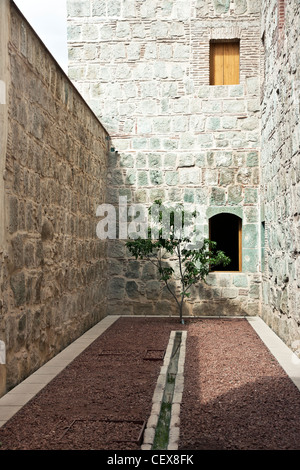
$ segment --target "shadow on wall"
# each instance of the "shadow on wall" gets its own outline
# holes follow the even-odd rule
[[[107,293],[108,301],[108,314],[133,315],[148,315],[179,316],[179,311],[174,298],[170,293],[164,283],[159,280],[157,271],[151,262],[136,260],[132,258],[126,258],[125,253],[118,250],[113,252],[118,257],[110,257],[108,264],[109,285]],[[260,312],[258,299],[253,299],[250,306],[248,295],[249,289],[233,286],[233,287],[209,285],[204,282],[199,282],[190,289],[190,297],[185,303],[183,316],[237,316],[256,315]],[[239,279],[244,280],[246,275],[238,273]],[[233,274],[222,273],[221,276],[229,277]],[[177,294],[179,299],[180,287],[177,284]],[[173,290],[175,286],[174,281],[170,284]],[[120,243],[110,245],[121,247]]]

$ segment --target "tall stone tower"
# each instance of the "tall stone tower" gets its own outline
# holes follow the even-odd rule
[[[120,195],[127,197],[128,203],[150,204],[156,199],[194,204],[201,206],[203,232],[217,242],[232,258],[233,263],[227,270],[212,272],[208,278],[208,285],[200,285],[193,289],[187,315],[215,315],[258,314],[260,306],[261,256],[261,218],[259,201],[261,41],[260,36],[260,0],[68,0],[68,26],[69,76],[111,135],[109,162],[107,202],[117,204]],[[127,258],[123,241],[114,241],[110,246],[110,262],[109,313],[158,314],[175,312],[175,305],[157,281],[151,266]]]

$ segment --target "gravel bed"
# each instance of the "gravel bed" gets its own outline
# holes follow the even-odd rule
[[[176,318],[135,318],[123,317],[118,320],[42,390],[0,429],[0,450],[139,450],[141,433],[151,411],[153,394],[162,363],[161,350],[167,348],[171,330],[187,330],[186,355],[184,389],[180,415],[180,450],[253,449],[260,450],[275,450],[300,449],[300,393],[245,319],[190,319],[182,326]]]
[[[246,320],[233,320],[209,320],[189,323],[188,329],[185,371],[185,384],[181,412],[180,448],[198,450],[279,450],[300,449],[300,392],[265,346]]]

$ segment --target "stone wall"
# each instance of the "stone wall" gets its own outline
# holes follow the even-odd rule
[[[7,105],[0,105],[1,114],[6,130],[1,148],[1,180],[4,196],[1,200],[4,209],[1,213],[1,229],[5,228],[0,247],[0,337],[6,349],[7,389],[12,387],[52,357],[106,314],[106,263],[105,244],[96,237],[96,207],[104,201],[107,163],[107,133],[93,113],[12,2],[1,1],[1,20],[5,21],[7,33],[5,38],[1,26],[1,49],[6,59],[5,80],[7,91]]]
[[[265,224],[265,267],[263,273],[262,315],[264,319],[285,342],[300,354],[300,235],[300,218],[299,211],[300,189],[300,156],[299,152],[300,136],[300,61],[299,40],[300,6],[298,1],[279,2],[278,1],[263,2],[261,35],[263,40],[265,52],[264,77],[262,100],[262,162],[261,166],[262,180],[262,208]],[[278,21],[278,3],[285,3],[285,12],[283,22]]]
[[[109,166],[107,202],[117,205],[119,196],[127,197],[128,203],[141,203],[149,206],[155,199],[196,204],[201,207],[203,232],[208,236],[208,220],[214,213],[227,212],[239,215],[243,221],[243,273],[214,273],[209,276],[208,285],[198,285],[194,290],[186,313],[193,315],[254,314],[259,313],[260,278],[259,150],[260,146],[259,98],[260,88],[260,26],[258,1],[220,1],[118,0],[113,1],[93,0],[68,0],[69,76],[109,131],[112,139]],[[108,313],[137,314],[175,313],[175,304],[160,286],[151,267],[127,258],[128,254],[121,241],[113,241],[109,248],[109,266]],[[220,39],[240,39],[240,84],[227,86],[209,86],[209,55],[210,41]]]

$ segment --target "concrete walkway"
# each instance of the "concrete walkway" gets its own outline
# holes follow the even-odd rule
[[[2,426],[44,387],[95,340],[120,317],[116,316],[109,316],[105,318],[85,333],[52,359],[1,398],[0,401],[0,427]],[[290,378],[300,391],[300,360],[266,324],[260,317],[245,317],[250,324]]]
[[[248,321],[253,328],[264,343],[273,355],[277,360],[286,373],[294,383],[300,391],[300,360],[296,354],[292,352],[290,348],[274,333],[260,317],[246,317]]]

